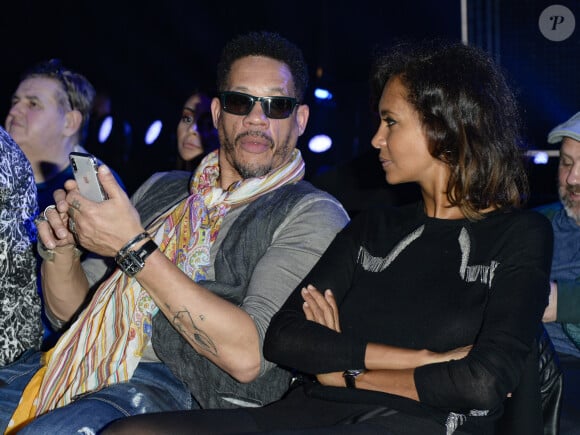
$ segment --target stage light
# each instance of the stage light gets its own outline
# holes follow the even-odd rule
[[[323,88],[316,88],[314,92],[314,95],[317,99],[322,100],[330,100],[333,98],[333,94],[328,90]]]
[[[543,152],[538,152],[534,157],[534,163],[537,164],[547,164],[549,158],[547,153]]]
[[[528,150],[526,153],[527,156],[532,158],[533,164],[548,164],[549,158],[552,157],[559,157],[559,150]]]
[[[160,120],[155,120],[149,127],[146,132],[145,137],[145,144],[147,145],[151,145],[157,140],[160,135],[162,128],[162,121]]]
[[[323,134],[319,134],[312,137],[309,142],[308,146],[310,150],[315,153],[322,153],[328,151],[332,146],[332,139],[327,135]]]
[[[112,116],[107,116],[102,122],[99,128],[98,135],[98,140],[101,144],[105,142],[109,137],[112,131],[113,125],[113,120]]]

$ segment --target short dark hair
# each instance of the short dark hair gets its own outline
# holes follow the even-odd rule
[[[238,36],[226,44],[222,51],[221,55],[217,68],[217,79],[216,83],[218,92],[227,90],[228,82],[232,64],[238,59],[249,56],[262,56],[274,59],[284,63],[288,66],[293,78],[295,89],[295,97],[302,103],[308,84],[308,69],[301,50],[294,44],[277,33],[263,31],[259,32],[252,32]]]
[[[502,207],[519,207],[527,200],[529,189],[521,145],[519,108],[516,99],[500,69],[483,50],[460,43],[440,40],[423,41],[398,41],[389,49],[379,49],[375,51],[375,59],[371,75],[371,91],[374,103],[378,103],[384,87],[391,78],[398,77],[407,90],[407,100],[417,111],[429,143],[431,155],[449,165],[451,173],[447,188],[447,196],[452,205],[459,206],[467,217],[477,219],[482,215],[478,212],[491,206]]]

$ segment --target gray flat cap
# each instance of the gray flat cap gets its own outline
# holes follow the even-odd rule
[[[569,137],[574,139],[580,142],[580,112],[578,112],[568,120],[552,129],[548,135],[548,143],[554,144],[562,141],[564,137]]]

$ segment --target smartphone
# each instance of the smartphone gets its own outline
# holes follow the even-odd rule
[[[98,162],[96,158],[90,154],[75,152],[70,152],[69,158],[78,187],[81,194],[88,199],[98,202],[105,200],[107,196],[97,177]]]

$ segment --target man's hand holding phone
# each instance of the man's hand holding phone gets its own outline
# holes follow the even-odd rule
[[[73,220],[72,228],[75,232],[78,243],[84,248],[99,255],[110,257],[114,257],[117,253],[131,238],[144,231],[138,213],[131,203],[126,193],[117,181],[109,168],[105,164],[97,168],[96,177],[104,196],[96,201],[83,194],[79,182],[75,180],[69,180],[65,183],[66,197],[66,204],[62,204],[62,210],[66,208],[69,221]],[[61,205],[57,204],[60,211]]]

